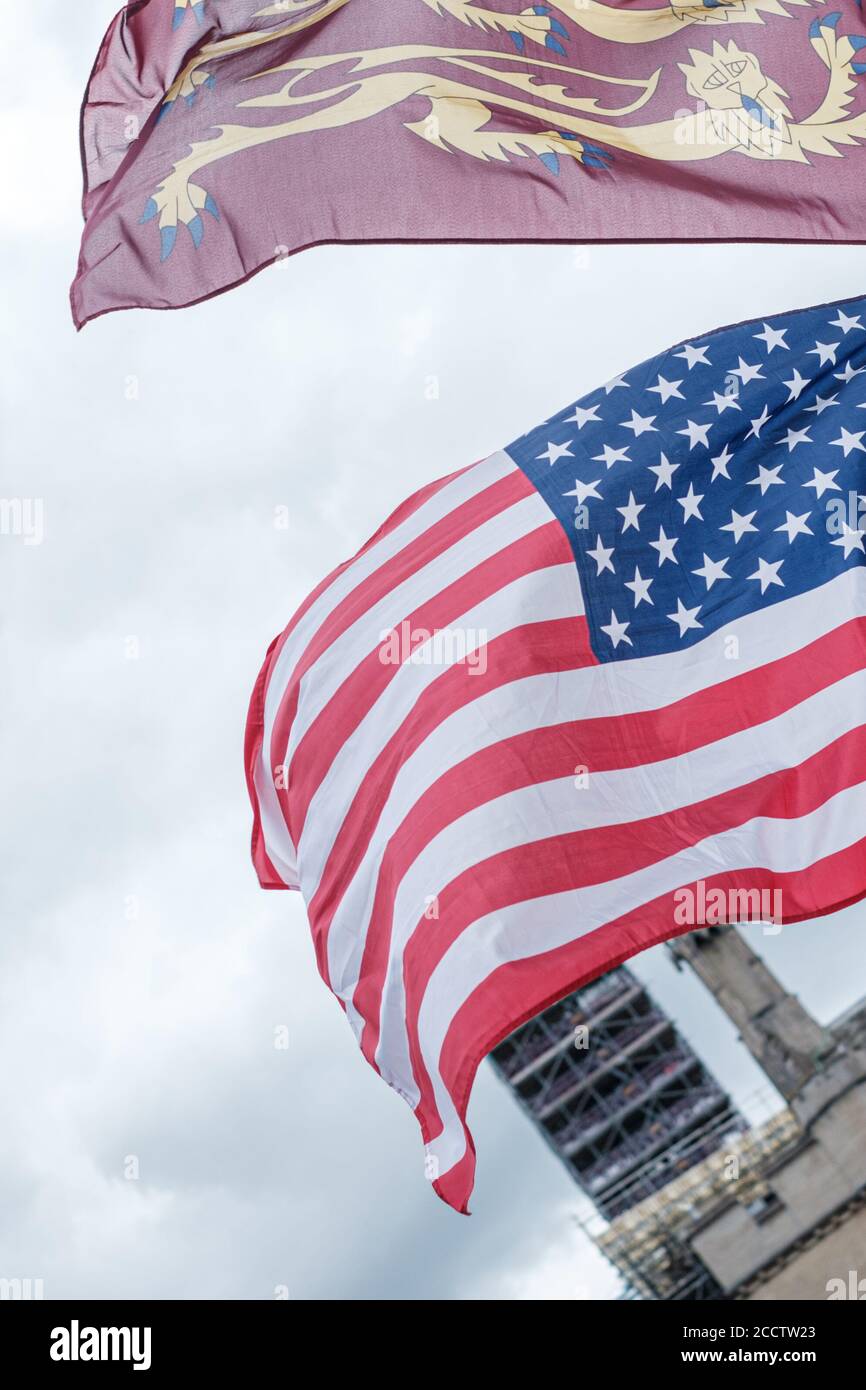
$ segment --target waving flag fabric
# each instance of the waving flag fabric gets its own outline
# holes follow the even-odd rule
[[[320,972],[340,1001],[367,1059],[415,1110],[427,1147],[427,1172],[445,1201],[466,1211],[476,1160],[464,1116],[479,1061],[508,1033],[553,1001],[638,952],[698,924],[750,915],[792,921],[830,912],[866,893],[866,298],[728,327],[631,369],[484,461],[430,485],[400,507],[362,550],[318,587],[271,646],[251,699],[245,762],[254,810],[253,857],[264,887],[302,889]],[[723,901],[715,917],[683,916],[683,907]]]
[[[103,41],[86,94],[82,122],[86,225],[71,303],[77,325],[116,307],[179,307],[219,292],[299,249],[321,242],[495,240],[708,240],[863,241],[866,171],[866,30],[859,0],[569,0],[527,6],[519,0],[311,0],[135,0],[117,17]]]

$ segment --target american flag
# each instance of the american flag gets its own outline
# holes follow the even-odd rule
[[[322,582],[271,646],[252,696],[245,762],[254,810],[253,858],[264,887],[300,889],[307,905],[320,973],[341,1003],[367,1060],[415,1110],[426,1146],[425,1172],[445,1202],[466,1211],[476,1160],[465,1114],[476,1067],[498,1041],[550,1003],[638,952],[698,924],[676,914],[688,895],[772,893],[786,922],[830,912],[866,893],[866,298],[728,327],[672,349],[624,373],[495,454],[420,491],[396,511],[361,551]]]

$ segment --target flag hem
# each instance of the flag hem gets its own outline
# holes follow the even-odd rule
[[[601,240],[590,238],[489,238],[485,237],[435,238],[322,238],[305,243],[267,259],[231,282],[198,296],[176,304],[140,304],[131,302],[114,304],[82,316],[77,309],[79,273],[77,272],[69,291],[72,319],[77,332],[105,315],[137,309],[155,312],[170,312],[195,307],[243,286],[260,273],[301,253],[323,247],[338,246],[463,246],[478,245],[501,246],[602,246],[657,245],[668,246],[691,245],[813,245],[866,246],[866,237],[854,239],[835,239],[830,244],[825,239],[806,237],[793,239],[771,238],[676,238],[618,237]],[[772,317],[847,303],[863,296],[851,295],[838,300],[786,310]],[[721,326],[712,332],[720,332],[753,321],[749,319]]]

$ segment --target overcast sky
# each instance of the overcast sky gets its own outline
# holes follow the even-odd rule
[[[617,1280],[574,1223],[580,1194],[485,1064],[469,1112],[480,1157],[472,1218],[457,1216],[432,1195],[413,1116],[362,1060],[340,1009],[319,981],[300,896],[259,891],[248,857],[250,819],[240,754],[248,695],[268,643],[321,575],[355,550],[398,502],[420,485],[489,453],[619,371],[680,340],[727,323],[866,291],[862,247],[330,248],[307,252],[224,297],[175,313],[117,313],[74,335],[66,299],[79,235],[78,105],[113,0],[45,0],[4,10],[1,235],[7,294],[2,365],[2,496],[43,499],[46,534],[40,546],[0,535],[5,706],[2,737],[4,929],[0,949],[0,1276],[44,1279],[46,1296],[268,1298],[285,1285],[293,1298],[609,1298]],[[825,1021],[866,991],[863,908],[754,940],[786,983]],[[635,965],[737,1099],[744,1104],[763,1080],[699,985],[655,951]],[[289,529],[274,528],[275,509],[286,506]],[[273,1046],[282,1024],[290,1046]]]

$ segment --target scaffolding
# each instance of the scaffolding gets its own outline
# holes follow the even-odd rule
[[[832,1024],[822,1027],[777,980],[732,928],[680,937],[672,954],[686,959],[737,1027],[741,1038],[772,1083],[745,1100],[739,1110],[637,977],[624,965],[571,994],[516,1030],[491,1055],[497,1071],[585,1195],[585,1212],[577,1222],[625,1281],[622,1298],[671,1301],[747,1297],[758,1276],[736,1277],[722,1288],[697,1251],[711,1248],[714,1223],[729,1216],[740,1233],[757,1228],[784,1208],[776,1189],[779,1170],[794,1171],[810,1142],[810,1120],[863,1080],[866,1045],[866,1000],[860,1000]],[[774,1270],[821,1236],[831,1218],[804,1225],[771,1263]],[[752,1269],[762,1243],[744,1238],[743,1269]],[[846,1221],[853,1209],[848,1201],[831,1219]],[[744,1222],[737,1203],[753,1220]]]
[[[704,1216],[732,1199],[750,1207],[771,1200],[765,1177],[769,1165],[786,1150],[794,1147],[803,1135],[794,1115],[786,1106],[761,1124],[727,1137],[725,1144],[665,1186],[664,1191],[651,1195],[606,1226],[596,1215],[580,1221],[580,1226],[614,1265],[626,1283],[624,1297],[669,1301],[719,1298],[723,1294],[689,1243]]]
[[[741,1133],[746,1124],[720,1086],[643,985],[624,965],[558,1002],[507,1037],[491,1054],[495,1067],[567,1169],[603,1216],[614,1220],[714,1152],[728,1137]]]

